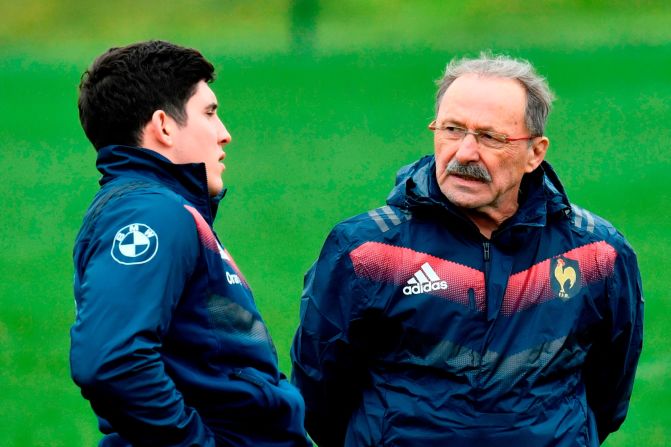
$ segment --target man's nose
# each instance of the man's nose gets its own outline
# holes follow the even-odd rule
[[[480,148],[475,134],[469,133],[464,136],[464,137],[460,142],[455,156],[457,160],[460,164],[466,164],[470,162],[477,161],[480,159],[480,154],[479,152]]]
[[[219,134],[219,144],[223,146],[224,145],[228,144],[232,141],[232,137],[223,123],[221,123],[221,128]]]

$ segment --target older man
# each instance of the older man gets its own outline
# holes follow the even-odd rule
[[[455,60],[449,64],[438,89],[436,119],[428,126],[434,133],[435,154],[401,169],[386,205],[338,224],[328,237],[317,262],[306,276],[299,328],[293,345],[294,381],[306,399],[308,432],[320,446],[340,445],[451,446],[597,446],[624,421],[642,343],[643,298],[635,254],[622,235],[606,221],[570,203],[555,172],[544,159],[550,142],[543,132],[553,97],[546,82],[527,61],[483,54],[479,58]]]

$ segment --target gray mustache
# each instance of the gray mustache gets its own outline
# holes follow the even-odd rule
[[[467,177],[478,180],[483,181],[488,183],[492,181],[491,176],[485,168],[477,164],[469,164],[463,165],[453,159],[446,168],[446,174],[452,174]]]

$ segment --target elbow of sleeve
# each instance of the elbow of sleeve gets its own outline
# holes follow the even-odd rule
[[[89,399],[93,396],[107,395],[110,396],[115,393],[115,388],[132,367],[124,358],[119,357],[113,358],[109,356],[105,356],[100,350],[85,349],[84,347],[73,347],[70,354],[70,366],[72,379],[76,385],[80,387],[84,396]]]
[[[95,359],[94,356],[79,355],[75,350],[71,354],[70,364],[71,368],[71,375],[73,380],[82,390],[82,392],[87,393],[88,391],[98,389],[104,382],[102,376],[103,364]]]

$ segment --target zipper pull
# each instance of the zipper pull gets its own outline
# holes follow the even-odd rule
[[[484,243],[483,241],[483,249],[484,253],[483,253],[485,262],[490,260],[490,243],[489,241],[485,241]]]

